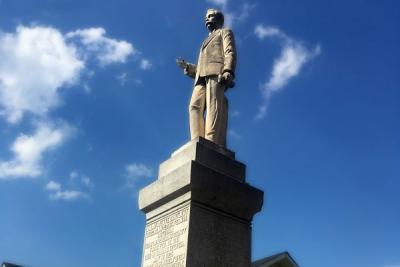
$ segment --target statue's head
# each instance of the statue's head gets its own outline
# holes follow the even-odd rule
[[[222,28],[222,27],[224,23],[224,16],[222,12],[218,10],[214,9],[208,9],[206,15],[205,20],[205,24],[208,30],[211,31],[215,30],[216,29]]]

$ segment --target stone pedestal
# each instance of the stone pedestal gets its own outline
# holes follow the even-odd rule
[[[233,152],[219,147],[202,138],[191,141],[173,153],[169,159],[160,165],[158,179],[154,182],[140,191],[139,196],[139,207],[146,215],[146,224],[142,263],[142,267],[251,267],[251,222],[254,214],[260,211],[263,203],[263,192],[245,183],[245,165],[235,160],[235,156]]]

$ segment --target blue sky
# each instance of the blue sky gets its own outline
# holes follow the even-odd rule
[[[229,25],[234,31],[238,49],[237,86],[228,93],[230,108],[228,147],[237,152],[237,158],[247,165],[247,181],[265,191],[265,203],[262,212],[255,216],[253,236],[253,258],[258,259],[287,249],[302,267],[400,267],[400,140],[399,43],[400,4],[396,1],[353,0],[349,1],[285,0],[252,1],[230,0],[198,1],[137,1],[0,0],[0,261],[10,261],[34,267],[93,266],[140,266],[145,217],[137,208],[137,190],[156,179],[158,165],[189,139],[187,105],[192,91],[192,81],[181,73],[174,61],[179,55],[195,63],[200,44],[207,34],[203,21],[206,8],[216,7],[224,10]]]

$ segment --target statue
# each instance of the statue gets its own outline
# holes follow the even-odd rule
[[[225,91],[234,86],[236,58],[236,48],[233,34],[231,30],[223,27],[224,19],[222,12],[214,9],[209,9],[206,14],[205,21],[205,25],[209,31],[209,36],[205,39],[200,48],[200,52],[197,65],[186,62],[184,59],[177,59],[177,65],[183,69],[184,74],[194,79],[194,87],[189,106],[190,127],[191,139],[194,139],[200,136],[215,143],[220,146],[225,147],[226,143],[228,112],[228,102],[225,96]]]

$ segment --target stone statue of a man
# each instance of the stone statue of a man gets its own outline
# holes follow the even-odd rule
[[[228,111],[228,102],[224,92],[229,88],[233,87],[234,83],[236,59],[236,48],[233,34],[231,30],[223,27],[224,19],[222,12],[214,9],[209,9],[206,14],[205,21],[205,25],[209,31],[209,36],[205,39],[200,48],[200,52],[197,65],[185,62],[183,59],[178,59],[177,64],[183,69],[185,74],[194,79],[194,87],[189,107],[191,140],[199,137],[203,137],[225,148],[226,142]]]

